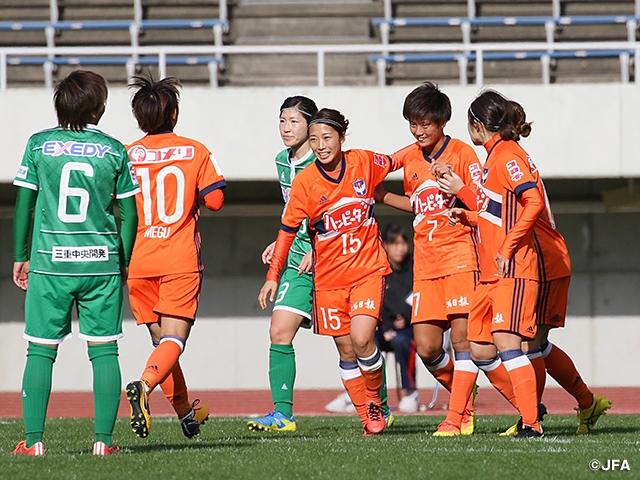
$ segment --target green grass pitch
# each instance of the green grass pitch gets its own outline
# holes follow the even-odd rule
[[[203,427],[202,436],[192,440],[184,439],[176,419],[153,417],[150,436],[140,440],[130,431],[127,419],[118,419],[115,432],[116,443],[120,445],[122,455],[99,458],[91,455],[93,424],[90,419],[48,419],[45,437],[46,457],[40,458],[9,456],[10,451],[24,437],[21,419],[0,420],[0,479],[17,479],[118,479],[122,480],[155,479],[356,479],[545,479],[640,478],[640,415],[609,415],[601,418],[594,433],[586,436],[575,436],[577,418],[566,416],[548,416],[544,423],[546,438],[538,440],[517,440],[496,435],[514,422],[515,417],[493,416],[479,417],[475,435],[468,437],[434,438],[424,432],[433,432],[442,418],[429,416],[402,416],[383,436],[362,438],[357,418],[351,417],[299,417],[297,433],[250,433],[243,418],[212,418]],[[615,459],[628,462],[629,471],[591,471],[590,462],[596,460],[606,467],[607,462]]]

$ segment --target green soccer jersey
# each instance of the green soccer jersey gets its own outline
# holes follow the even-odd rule
[[[76,132],[58,127],[36,133],[29,139],[22,162],[14,181],[14,185],[38,191],[35,209],[32,245],[30,260],[30,271],[43,274],[84,276],[91,275],[114,275],[120,273],[119,258],[119,237],[113,211],[113,198],[120,199],[135,195],[139,190],[138,183],[124,146],[117,140],[105,134],[93,126],[88,126],[84,131]]]
[[[296,175],[312,162],[317,160],[311,149],[303,158],[296,161],[290,160],[290,149],[288,148],[278,154],[275,159],[278,176],[285,205],[288,203],[291,186]],[[291,246],[287,260],[287,268],[293,268],[298,270],[302,259],[311,249],[311,245],[308,230],[308,218],[302,224]]]

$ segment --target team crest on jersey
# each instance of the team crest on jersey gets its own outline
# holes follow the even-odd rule
[[[141,145],[136,145],[129,149],[129,154],[130,158],[133,163],[149,163],[171,161],[179,161],[190,160],[194,158],[195,149],[192,145],[184,146],[180,146],[168,147],[160,149],[147,149]]]
[[[283,198],[285,203],[288,203],[290,198],[290,194],[291,188],[283,188],[282,191]]]
[[[43,154],[57,157],[62,155],[80,157],[92,157],[103,158],[110,150],[110,146],[93,143],[89,143],[70,141],[66,142],[58,141],[48,141],[43,144]]]
[[[364,180],[365,179],[358,179],[352,183],[355,192],[357,196],[362,197],[366,195],[367,191],[366,184]]]
[[[489,170],[488,168],[484,168],[482,171],[481,180],[481,184],[485,184],[486,181],[488,177]]]
[[[388,159],[385,155],[381,155],[376,153],[374,153],[373,159],[374,165],[375,165],[382,168],[386,168],[388,163]]]
[[[132,182],[134,185],[138,186],[139,184],[135,170],[132,163],[130,162],[128,162],[128,167]]]
[[[527,155],[526,159],[528,161],[531,173],[535,173],[537,171],[537,167],[535,163],[534,163],[529,155]]]

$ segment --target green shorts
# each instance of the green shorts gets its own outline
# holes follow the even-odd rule
[[[292,268],[287,268],[281,278],[273,310],[285,310],[302,316],[304,319],[301,325],[304,328],[311,328],[311,323],[313,292],[313,280],[311,275],[307,274],[298,275],[298,271]]]
[[[95,342],[106,342],[118,340],[122,337],[123,299],[123,290],[120,275],[90,276],[62,276],[41,274],[30,272],[28,278],[28,286],[25,303],[26,326],[24,336],[29,342],[48,344],[59,344],[72,336],[71,329],[72,307],[77,306],[80,333],[79,338]]]

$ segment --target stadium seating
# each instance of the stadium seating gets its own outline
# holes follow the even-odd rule
[[[539,83],[601,81],[613,82],[634,80],[634,46],[618,44],[580,47],[569,51],[560,47],[483,52],[479,60],[476,46],[489,43],[546,42],[558,45],[570,42],[635,42],[640,12],[640,0],[587,0],[510,0],[374,0],[358,2],[278,3],[244,0],[4,0],[0,16],[0,87],[48,85],[74,65],[88,63],[86,47],[129,47],[134,50],[95,50],[91,65],[112,83],[124,83],[133,66],[150,69],[153,73],[179,76],[185,83],[244,86],[412,84],[427,77],[443,83],[514,82]],[[432,44],[450,44],[458,48],[428,51]],[[414,51],[394,47],[408,43],[422,46]],[[156,59],[137,64],[136,58],[144,56]],[[201,47],[232,46],[224,51]],[[29,53],[19,47],[41,47]],[[43,57],[60,59],[51,62],[43,61]],[[162,50],[182,46],[184,50]],[[138,46],[151,48],[137,52]],[[185,62],[178,58],[199,59]],[[45,49],[56,47],[55,53]]]

